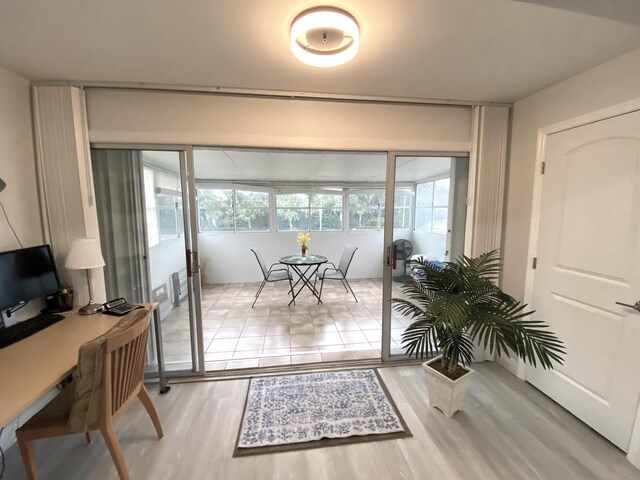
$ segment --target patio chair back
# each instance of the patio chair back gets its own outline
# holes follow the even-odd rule
[[[346,277],[349,268],[355,253],[358,248],[352,245],[347,244],[343,252],[341,259],[339,263],[338,268],[340,270],[344,277]]]
[[[268,276],[268,269],[266,265],[259,249],[255,246],[253,246],[250,250],[252,251],[255,256],[260,268],[263,275],[263,278],[266,280]]]

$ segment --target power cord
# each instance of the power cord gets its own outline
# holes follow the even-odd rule
[[[1,201],[0,203],[0,207],[1,207],[5,217],[6,221],[14,236],[20,247],[20,248],[24,248],[23,245],[17,235],[10,221],[5,208]]]

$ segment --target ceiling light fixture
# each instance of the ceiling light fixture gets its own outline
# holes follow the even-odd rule
[[[331,67],[343,64],[354,58],[359,48],[359,27],[354,17],[347,12],[337,8],[324,6],[306,10],[299,14],[292,22],[290,34],[290,47],[292,52],[297,59],[306,64],[318,67]]]

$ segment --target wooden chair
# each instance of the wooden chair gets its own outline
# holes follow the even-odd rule
[[[114,462],[120,479],[128,480],[129,476],[122,452],[114,431],[114,424],[136,397],[140,400],[153,422],[158,438],[164,437],[160,420],[148,392],[143,383],[144,369],[150,314],[148,310],[136,310],[123,318],[120,323],[105,335],[83,345],[80,350],[78,367],[79,377],[74,388],[68,387],[40,412],[15,432],[27,475],[30,480],[37,480],[37,475],[32,440],[84,432],[89,443],[92,430],[101,431]]]

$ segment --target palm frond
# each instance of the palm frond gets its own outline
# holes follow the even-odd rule
[[[543,321],[528,318],[533,313],[496,285],[501,269],[500,253],[495,250],[472,258],[462,255],[452,262],[437,263],[421,258],[409,262],[413,272],[413,281],[403,287],[404,298],[393,298],[392,303],[395,310],[415,321],[402,334],[402,343],[408,354],[423,357],[441,350],[444,357],[456,359],[466,365],[473,359],[473,341],[493,353],[509,355],[511,350],[519,357],[535,366],[539,364],[544,368],[553,368],[554,363],[562,364],[566,352],[562,342]]]
[[[422,319],[411,324],[402,335],[402,345],[405,347],[407,356],[414,356],[423,359],[438,352],[438,336],[436,327],[431,319]]]

